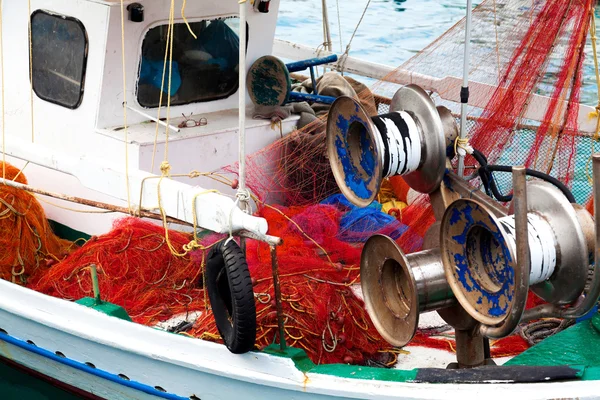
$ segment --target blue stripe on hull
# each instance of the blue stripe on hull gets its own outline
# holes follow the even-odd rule
[[[64,357],[58,356],[52,352],[20,340],[13,337],[7,334],[0,332],[0,340],[25,350],[73,368],[121,385],[127,387],[146,393],[150,395],[165,399],[174,400],[189,400],[189,398],[180,396],[173,394],[160,391],[150,386],[134,381],[128,381],[121,378],[117,375],[95,368],[90,367],[83,363]]]

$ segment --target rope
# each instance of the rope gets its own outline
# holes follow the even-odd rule
[[[31,142],[34,143],[34,122],[33,99],[33,75],[32,56],[33,52],[32,43],[32,37],[31,14],[31,0],[28,0],[28,26],[29,48],[29,63],[30,97],[30,103],[31,125]],[[4,92],[4,83],[3,85],[3,94]],[[4,100],[3,102],[3,108],[4,106]],[[4,111],[3,114],[4,117]]]
[[[560,332],[574,324],[574,320],[565,320],[557,318],[549,318],[529,323],[520,330],[521,337],[531,345],[535,345],[548,337]]]
[[[181,12],[182,19],[183,19],[190,33],[194,38],[195,39],[197,39],[197,37],[193,31],[192,30],[185,16],[185,12],[186,4],[187,0],[183,0],[183,2]]]
[[[120,0],[121,12],[121,35],[122,57],[123,86],[123,105],[124,131],[125,153],[125,177],[127,192],[127,202],[130,215],[132,212],[128,168],[129,164],[128,149],[128,137],[127,114],[127,84],[126,75],[125,52],[125,23],[124,0]]]
[[[473,154],[474,149],[473,148],[470,144],[468,138],[460,138],[460,136],[457,136],[455,141],[454,142],[454,152],[456,155],[461,154],[463,157],[467,154]]]
[[[161,87],[159,95],[159,102],[157,111],[157,115],[155,129],[155,136],[154,140],[151,167],[151,172],[154,172],[155,158],[157,147],[157,142],[159,129],[160,113],[162,105],[165,81],[166,68],[169,51],[168,46],[165,46],[165,52],[162,73],[161,83]],[[167,41],[172,33],[171,14],[169,16],[169,22],[167,32]],[[173,9],[170,10],[173,12]]]
[[[169,131],[168,126],[170,122],[171,91],[172,83],[172,65],[173,49],[174,27],[174,14],[175,0],[171,0],[171,8],[170,12],[169,25],[171,26],[170,33],[170,37],[167,38],[168,42],[169,54],[169,67],[168,82],[167,105],[167,109],[166,124],[165,133],[166,137],[165,142],[164,161],[168,162],[168,153],[169,135]]]
[[[361,24],[371,2],[371,0],[368,0],[366,5],[360,18],[356,26],[346,47],[346,49],[340,58],[339,66],[340,68],[340,72],[343,74],[345,66],[346,61],[349,55],[351,44],[354,38],[357,31]]]
[[[195,194],[192,200],[193,228],[193,239],[188,243],[182,246],[183,252],[180,252],[174,247],[169,238],[169,232],[167,218],[166,214],[162,205],[162,198],[160,188],[162,181],[167,174],[170,167],[167,162],[163,162],[161,165],[162,174],[157,185],[158,206],[162,219],[163,226],[165,233],[165,241],[172,255],[179,257],[184,257],[192,251],[197,249],[206,250],[210,248],[220,241],[218,241],[208,246],[200,245],[197,233],[198,227],[197,223],[196,202],[197,197],[204,194],[211,193],[218,193],[218,191],[214,189],[210,190],[206,190]]]

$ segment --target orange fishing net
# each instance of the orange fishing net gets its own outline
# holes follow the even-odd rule
[[[0,185],[0,250],[0,278],[22,284],[26,282],[29,276],[35,273],[38,268],[44,267],[62,259],[68,252],[72,244],[71,242],[58,238],[53,232],[47,220],[43,209],[35,197],[29,192],[6,185]],[[0,174],[4,173],[6,179],[15,181],[27,185],[27,180],[20,170],[11,165],[0,162]]]

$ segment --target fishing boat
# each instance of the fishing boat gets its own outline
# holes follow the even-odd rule
[[[593,267],[600,257],[596,199],[600,196],[600,157],[588,151],[598,133],[598,109],[578,103],[583,57],[593,2],[542,1],[527,9],[517,0],[484,1],[447,35],[466,32],[464,77],[450,69],[455,61],[426,63],[431,73],[419,70],[415,60],[397,69],[367,61],[331,52],[331,38],[319,50],[274,39],[280,0],[224,1],[144,0],[35,0],[3,3],[1,10],[2,163],[1,216],[8,269],[0,274],[0,361],[80,396],[95,399],[360,399],[489,397],[598,398],[600,322],[596,304],[600,293],[600,273]],[[475,66],[487,65],[468,74],[471,22],[499,15],[506,19],[473,26],[473,37],[511,22],[516,41],[495,32],[496,51],[486,43],[473,49]],[[522,331],[528,322],[542,328],[533,346],[504,354],[493,351],[501,340]],[[382,192],[398,176],[412,199],[381,213]],[[339,231],[342,211],[377,212],[368,226]],[[376,79],[394,90],[361,92],[360,85],[335,71]],[[431,342],[423,331],[445,325],[453,338]],[[547,93],[535,92],[545,70],[558,73]],[[438,51],[446,58],[457,41],[441,41],[419,54]],[[548,62],[548,55],[560,50],[565,62]],[[315,206],[301,215],[297,198]],[[294,288],[290,276],[303,278],[305,286]],[[349,232],[366,236],[361,239],[338,239]],[[590,183],[585,178],[588,161],[593,165]],[[326,204],[320,202],[333,192],[342,193]],[[306,305],[303,298],[328,300]],[[289,153],[299,136],[306,140]],[[290,106],[305,101],[307,109]],[[303,167],[314,173],[306,180]]]

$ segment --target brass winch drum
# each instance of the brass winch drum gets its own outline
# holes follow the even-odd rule
[[[366,243],[361,254],[361,285],[366,307],[370,317],[381,336],[392,345],[401,347],[409,343],[415,334],[418,324],[420,313],[455,305],[456,301],[445,277],[439,249],[433,249],[406,255],[392,239],[383,235],[373,235]]]
[[[379,191],[383,177],[401,175],[414,190],[424,193],[430,193],[439,186],[445,170],[446,142],[444,129],[455,131],[453,119],[448,119],[445,112],[441,117],[433,102],[424,90],[415,85],[407,85],[398,90],[391,101],[389,113],[371,117],[356,99],[344,96],[340,97],[333,103],[328,115],[327,126],[327,151],[334,176],[343,195],[356,206],[363,207],[369,205],[374,199]]]
[[[515,297],[515,271],[517,267],[514,215],[498,218],[482,203],[468,199],[458,199],[450,205],[443,216],[441,228],[441,254],[446,277],[458,301],[473,318],[485,325],[494,326],[506,320],[513,306]],[[563,305],[573,303],[581,294],[585,285],[589,263],[588,244],[575,210],[561,191],[547,182],[532,181],[527,184],[527,199],[528,239],[531,268],[529,278],[530,290],[549,303]]]

